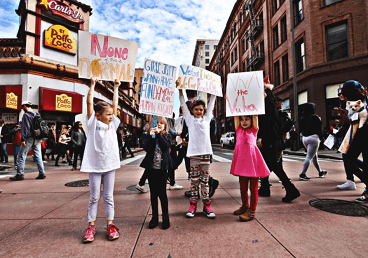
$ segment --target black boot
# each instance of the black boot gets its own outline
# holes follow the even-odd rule
[[[286,196],[283,198],[282,199],[283,202],[285,202],[289,203],[300,196],[300,192],[298,190],[294,185],[295,184],[290,184],[289,186],[285,187],[286,192]]]
[[[211,198],[214,194],[215,192],[218,187],[219,183],[219,181],[211,177],[209,179],[209,197]]]
[[[170,227],[169,216],[167,213],[165,214],[163,214],[162,217],[163,222],[162,223],[162,229],[168,229]]]
[[[270,185],[261,185],[261,186],[258,191],[258,195],[261,197],[270,197]]]
[[[158,215],[153,215],[151,221],[149,223],[149,229],[151,229],[155,228],[158,224]]]

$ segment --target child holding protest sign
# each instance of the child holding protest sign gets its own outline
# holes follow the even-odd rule
[[[90,89],[87,96],[87,117],[86,119],[88,130],[85,152],[80,171],[89,173],[90,198],[89,203],[87,217],[89,224],[82,242],[88,243],[93,241],[96,232],[95,225],[95,221],[97,216],[98,204],[100,197],[101,180],[103,179],[103,198],[105,205],[105,211],[107,218],[107,229],[106,234],[109,240],[114,240],[119,238],[119,229],[113,224],[114,214],[114,205],[113,194],[115,178],[115,170],[120,168],[120,162],[118,144],[116,132],[121,120],[117,118],[118,96],[118,91],[120,83],[116,78],[114,84],[114,93],[112,106],[104,101],[100,101],[94,105],[93,100],[93,96],[96,79],[92,77]]]
[[[249,116],[234,116],[234,122],[237,139],[234,152],[230,173],[235,176],[239,176],[239,180],[242,203],[242,206],[238,209],[234,211],[234,215],[240,215],[239,218],[243,221],[247,221],[251,220],[255,217],[255,213],[258,201],[258,177],[266,177],[270,175],[269,170],[256,144],[258,128],[258,115],[251,115]],[[251,194],[250,205],[248,199],[248,182]]]
[[[186,104],[183,96],[183,92],[179,90],[181,106],[184,116],[185,121],[188,127],[190,138],[189,145],[188,143],[187,157],[190,157],[191,177],[191,189],[190,206],[186,216],[190,218],[194,217],[197,209],[197,200],[199,192],[199,184],[201,184],[201,193],[203,204],[204,204],[203,211],[208,218],[215,218],[215,215],[211,208],[211,201],[209,197],[209,177],[210,155],[213,155],[210,138],[210,124],[214,107],[216,96],[211,94],[210,102],[206,111],[206,103],[201,100],[194,100],[190,105],[190,112]]]
[[[152,229],[158,225],[158,198],[160,198],[161,204],[163,224],[162,225],[162,229],[168,229],[170,226],[168,211],[168,200],[166,192],[167,173],[169,169],[173,169],[174,165],[169,152],[171,141],[171,136],[168,132],[168,125],[165,117],[157,117],[157,127],[152,127],[154,121],[151,121],[149,134],[146,135],[144,141],[144,148],[147,153],[140,166],[146,169],[144,173],[147,175],[150,189],[150,195],[152,211],[152,218],[149,224],[149,228]]]

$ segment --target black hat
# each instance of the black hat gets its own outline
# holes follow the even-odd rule
[[[277,102],[283,102],[283,99],[281,97],[277,96],[275,98]]]
[[[349,80],[345,82],[344,83],[342,87],[342,89],[350,90],[354,90],[356,91],[360,90],[364,90],[364,87],[357,81],[353,80]]]

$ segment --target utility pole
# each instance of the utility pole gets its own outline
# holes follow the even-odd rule
[[[298,113],[298,92],[297,88],[296,67],[295,49],[294,28],[294,15],[293,4],[293,0],[290,0],[290,18],[291,24],[292,44],[292,54],[293,74],[293,89],[294,103],[293,107],[294,111],[295,126],[296,134],[296,146],[297,150],[299,150],[300,134],[299,128]]]

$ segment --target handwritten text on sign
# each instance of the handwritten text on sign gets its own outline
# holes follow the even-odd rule
[[[256,71],[254,72],[234,73],[228,74],[228,77],[226,91],[226,117],[236,116],[247,115],[264,114],[265,113],[264,102],[264,96],[263,71]]]
[[[198,67],[185,65],[181,65],[179,71],[179,76],[178,80],[179,84],[178,88],[181,89],[195,90],[212,94],[218,96],[222,97],[221,78],[219,75]]]
[[[159,62],[147,59],[145,58],[143,79],[141,89],[141,97],[139,109],[139,113],[149,114],[171,118],[173,113],[174,100],[174,96],[176,73],[176,67]]]
[[[132,42],[126,40],[103,35],[95,34],[81,30],[78,32],[79,42],[79,78],[88,78],[95,77],[100,80],[107,80],[112,81],[116,78],[120,81],[127,81],[132,82],[134,79],[134,74],[137,51],[138,51],[138,43]]]

